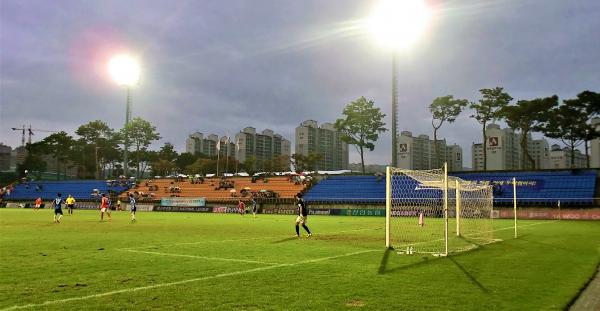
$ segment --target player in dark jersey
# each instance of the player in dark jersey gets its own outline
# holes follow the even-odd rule
[[[137,208],[136,205],[136,200],[133,193],[129,193],[129,197],[131,220],[132,223],[136,221],[135,215],[136,213]]]
[[[256,217],[257,209],[257,203],[256,198],[252,197],[252,202],[251,200],[252,206],[252,211],[254,219]]]
[[[53,202],[54,212],[54,222],[56,223],[60,223],[60,220],[63,216],[62,208],[62,204],[64,203],[63,199],[61,197],[61,193],[57,193],[57,197],[55,198]]]
[[[296,237],[300,237],[299,228],[299,224],[301,224],[305,231],[308,233],[307,237],[311,237],[312,235],[308,227],[306,226],[308,214],[308,208],[305,201],[302,199],[302,195],[300,194],[296,194],[297,204],[297,216],[295,226],[296,233]]]

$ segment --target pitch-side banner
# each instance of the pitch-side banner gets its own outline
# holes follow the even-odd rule
[[[160,206],[181,207],[203,207],[207,204],[205,198],[189,198],[173,197],[169,197],[167,198],[163,198],[162,197]]]

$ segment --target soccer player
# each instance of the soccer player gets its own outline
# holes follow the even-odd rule
[[[301,224],[304,229],[308,234],[307,237],[311,237],[312,235],[309,229],[306,225],[308,213],[308,209],[306,203],[302,198],[302,194],[296,194],[297,204],[297,216],[295,226],[296,233],[296,237],[300,237],[299,228],[299,224]]]
[[[35,200],[34,211],[40,210],[38,209],[41,207],[42,201],[41,197],[39,197]]]
[[[136,201],[133,193],[129,193],[130,207],[131,221],[132,223],[136,221],[135,214],[137,209],[136,206]]]
[[[61,197],[61,193],[57,193],[57,197],[55,198],[53,202],[54,212],[54,222],[56,223],[60,223],[60,219],[63,217],[62,206],[61,204],[65,202],[63,200]]]
[[[116,206],[116,210],[118,211],[122,211],[121,206],[121,202],[119,197],[117,200]]]
[[[75,199],[71,196],[73,195],[69,194],[67,200],[66,198],[66,203],[68,210],[68,214],[73,214],[73,210],[75,202]]]
[[[238,202],[238,206],[240,215],[242,215],[243,216],[245,212],[245,203],[240,199]]]
[[[256,198],[252,197],[252,202],[251,200],[252,206],[252,211],[254,219],[256,217],[257,207],[257,203]]]
[[[107,198],[105,193],[102,193],[101,198],[100,210],[101,212],[101,221],[103,221],[104,214],[106,211],[108,218],[109,222],[111,219],[110,207],[109,203],[109,199]]]

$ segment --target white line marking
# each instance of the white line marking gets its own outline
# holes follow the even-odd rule
[[[401,248],[402,248],[406,246],[411,246],[429,243],[435,242],[444,241],[444,237],[439,239],[419,242],[415,243],[405,244],[401,244],[396,247]],[[505,230],[512,229],[514,229],[514,226],[510,226],[512,227],[507,227],[503,228],[476,233],[465,235],[466,236],[471,237],[475,235],[479,235],[483,233],[487,233]],[[536,225],[545,224],[556,222],[559,220],[551,220],[553,221],[548,221],[538,222],[530,224],[524,225],[517,225],[517,228],[527,227]],[[498,242],[502,240],[497,240],[493,242]],[[429,253],[427,252],[422,252],[425,253]],[[492,243],[488,243],[486,244],[490,244]]]
[[[22,305],[17,305],[0,310],[2,311],[15,310],[20,309],[40,307],[50,305],[69,302],[101,297],[130,292],[166,287],[207,280],[252,273],[253,272],[269,270],[282,267],[287,267],[310,263],[314,263],[362,254],[372,252],[383,251],[371,249],[369,250],[358,251],[340,255],[320,258],[301,261],[296,263],[288,264],[280,264],[264,267],[255,268],[251,269],[219,274],[212,276],[208,276],[178,281],[139,287],[129,288],[107,292],[84,296],[47,301],[42,303]]]
[[[145,251],[128,249],[118,249],[121,251],[125,251],[129,252],[149,254],[165,256],[181,257],[201,259],[220,261],[242,262],[245,263],[254,263],[268,265],[277,265],[281,263],[275,263],[259,261],[239,259],[226,258],[216,257],[201,256],[195,255],[177,254],[171,253],[165,253],[149,251]]]
[[[141,246],[135,247],[121,248],[117,250],[128,250],[146,248],[150,248],[172,246],[186,245],[205,244],[213,243],[232,242],[245,241],[265,239],[273,239],[287,237],[290,235],[280,235],[278,236],[257,237],[240,239],[218,240],[200,241],[192,242],[186,242],[166,244],[152,245]],[[313,234],[313,236],[317,237],[321,235],[338,234],[343,233],[364,231],[375,230],[380,230],[383,228],[379,227],[377,228],[367,228],[348,230],[332,232],[328,232]]]

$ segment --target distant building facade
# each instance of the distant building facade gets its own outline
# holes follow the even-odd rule
[[[587,167],[587,160],[586,156],[576,149],[574,153],[568,147],[560,148],[560,146],[556,144],[551,146],[550,157],[551,169],[583,168]],[[572,168],[571,163],[572,156],[574,159],[574,164]]]
[[[596,138],[590,142],[590,150],[591,148],[590,157],[590,167],[593,168],[600,168],[600,138]],[[594,126],[596,130],[596,131],[600,131],[600,118],[593,118],[591,122],[592,126]]]
[[[205,137],[203,133],[199,132],[196,132],[188,136],[186,140],[186,152],[193,154],[203,154],[209,157],[217,157],[217,143],[220,141],[218,136],[214,134],[211,134]]]
[[[550,168],[550,148],[548,142],[544,139],[538,139],[536,140],[528,140],[528,149],[530,156],[534,159],[535,163],[535,169],[546,169]],[[531,167],[523,168],[524,169],[531,169]]]
[[[242,164],[252,157],[255,159],[255,168],[260,171],[268,169],[268,162],[280,158],[287,159],[288,163],[291,155],[291,142],[280,135],[275,133],[271,129],[266,129],[259,133],[257,133],[255,128],[251,127],[246,127],[235,135],[235,143],[237,146],[235,154],[235,158]]]
[[[448,171],[458,171],[463,170],[463,159],[462,148],[456,144],[449,146],[446,143],[445,139],[434,141],[430,139],[428,135],[423,134],[415,137],[410,131],[402,131],[398,138],[398,166],[402,168],[418,170],[423,170],[439,168],[443,167],[444,162],[448,163]]]
[[[531,164],[524,168],[522,159],[524,153],[520,143],[522,135],[515,133],[513,129],[507,128],[502,129],[498,124],[489,124],[486,129],[487,142],[486,151],[487,161],[486,170],[507,170],[532,169]],[[534,160],[536,169],[543,169],[550,168],[550,150],[548,142],[544,139],[533,140],[529,134],[527,142],[527,149],[529,153]],[[473,143],[472,148],[472,169],[478,171],[484,170],[483,163],[483,143]]]
[[[446,149],[446,160],[448,164],[448,170],[451,171],[462,171],[464,170],[463,161],[463,152],[462,148],[458,145],[456,144],[452,144],[454,145],[447,146]]]
[[[12,148],[9,146],[0,143],[0,171],[7,171],[11,169],[11,158]]]
[[[311,154],[320,154],[321,158],[316,165],[316,170],[346,170],[349,166],[349,152],[347,143],[343,142],[340,137],[340,133],[336,131],[333,124],[329,123],[323,123],[319,127],[317,121],[311,120],[306,120],[296,127],[295,134],[295,153],[307,156]]]

